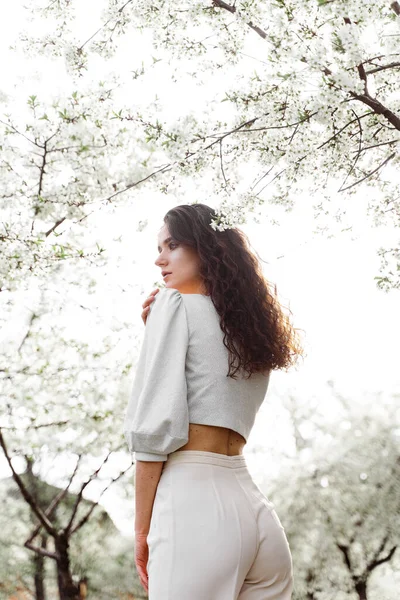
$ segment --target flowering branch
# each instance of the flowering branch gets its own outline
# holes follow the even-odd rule
[[[222,0],[213,0],[212,5],[213,3],[213,7],[217,8],[221,8],[226,10],[233,14],[236,13],[236,6],[227,4],[227,3]],[[267,36],[266,32],[259,27],[255,25],[251,22],[248,22],[247,25],[252,29],[261,37],[262,37],[264,40]]]
[[[339,191],[344,191],[348,190],[364,181],[369,178],[380,170],[384,166],[393,158],[396,156],[396,152],[394,152],[386,158],[379,166],[369,173],[364,176],[363,178],[344,188],[342,187],[339,188]]]

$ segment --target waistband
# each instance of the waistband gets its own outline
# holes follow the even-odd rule
[[[176,451],[168,455],[167,461],[164,464],[164,468],[176,463],[194,463],[211,464],[231,468],[236,468],[247,467],[246,459],[244,455],[238,455],[228,456],[224,454],[216,453],[207,451],[189,450],[182,451]]]

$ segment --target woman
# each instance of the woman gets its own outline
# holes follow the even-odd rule
[[[124,425],[124,433],[131,452],[135,452],[135,514],[136,564],[141,582],[152,600],[290,600],[293,586],[292,558],[284,529],[270,501],[253,481],[247,467],[243,450],[268,387],[270,371],[289,367],[302,352],[297,336],[275,297],[270,292],[258,261],[249,248],[245,234],[236,228],[216,232],[210,225],[216,211],[204,204],[179,205],[167,212],[158,237],[158,256],[155,263],[161,270],[166,288],[154,291],[144,303],[142,315],[146,329]]]

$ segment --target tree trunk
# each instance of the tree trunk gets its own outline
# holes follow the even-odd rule
[[[70,570],[70,564],[68,551],[69,543],[68,536],[60,535],[55,540],[56,550],[59,556],[57,563],[57,578],[60,600],[82,600],[82,599],[79,589],[79,585],[74,583]]]
[[[36,600],[46,600],[45,583],[45,569],[44,556],[35,553],[32,559],[34,567],[34,578],[35,596]],[[25,472],[32,496],[38,505],[43,509],[43,504],[40,492],[40,483],[33,472],[34,460],[30,457],[26,455],[26,470]],[[47,545],[47,535],[43,533],[40,537],[41,541],[41,547],[46,549]],[[31,520],[35,527],[37,524],[37,520],[31,512]]]
[[[360,581],[356,583],[355,588],[360,600],[367,600],[367,583],[363,581]]]
[[[34,576],[35,596],[36,600],[46,600],[45,585],[45,568],[44,564],[45,558],[41,555],[35,554],[33,559],[34,563]],[[41,536],[41,547],[46,549],[47,545],[47,537],[44,533]]]

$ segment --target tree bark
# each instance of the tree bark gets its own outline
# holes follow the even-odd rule
[[[32,559],[34,566],[34,583],[36,600],[46,600],[45,581],[45,576],[44,555],[34,554]],[[29,483],[29,487],[33,498],[37,504],[41,506],[42,504],[40,496],[40,489],[38,489],[38,483],[33,471],[33,466],[34,462],[32,458],[28,456],[25,456],[26,464],[26,476]],[[47,547],[47,537],[45,533],[40,536],[41,542],[41,548],[46,549]],[[37,524],[33,513],[31,512],[31,517],[32,523]]]
[[[45,571],[44,556],[37,554],[35,554],[33,558],[35,568],[34,575],[35,596],[36,600],[46,600],[45,583]],[[46,534],[41,534],[41,547],[46,549],[47,545],[47,538]]]
[[[79,589],[79,584],[75,584],[73,581],[70,568],[69,554],[68,550],[69,544],[68,536],[61,534],[54,539],[57,554],[58,552],[57,567],[57,578],[60,600],[82,600]]]
[[[364,581],[358,581],[355,585],[355,589],[358,595],[360,600],[367,600],[367,583]]]

